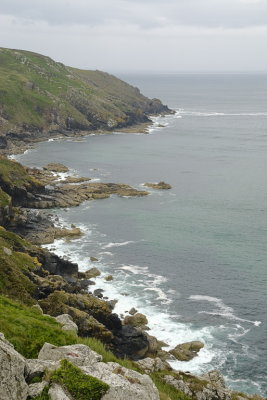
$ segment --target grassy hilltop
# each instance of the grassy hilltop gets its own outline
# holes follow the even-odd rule
[[[75,69],[54,61],[50,58],[33,52],[0,48],[0,135],[10,134],[10,138],[17,138],[18,134],[29,132],[62,132],[70,130],[81,130],[108,129],[123,127],[147,121],[149,114],[168,111],[167,107],[163,106],[159,100],[155,99],[151,100],[142,95],[138,89],[129,85],[117,78],[104,72]]]

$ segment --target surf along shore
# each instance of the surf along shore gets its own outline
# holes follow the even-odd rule
[[[84,201],[103,199],[115,194],[119,196],[147,196],[150,188],[162,190],[171,189],[170,185],[163,182],[147,184],[146,190],[137,190],[126,184],[91,182],[89,177],[79,177],[69,176],[68,167],[61,164],[48,164],[42,169],[25,168],[14,161],[2,157],[0,161],[1,167],[1,188],[8,196],[3,204],[0,223],[7,230],[0,232],[10,244],[9,231],[26,239],[26,243],[13,245],[12,252],[17,249],[35,259],[34,267],[25,274],[35,290],[26,290],[25,297],[19,298],[24,304],[41,306],[42,312],[53,317],[58,317],[63,314],[68,314],[76,326],[79,337],[93,337],[105,344],[106,348],[122,359],[126,358],[134,361],[136,367],[149,374],[159,373],[156,380],[176,391],[175,396],[163,397],[161,399],[172,399],[185,397],[196,399],[229,399],[256,398],[227,389],[219,370],[198,377],[191,374],[173,370],[167,360],[176,359],[186,362],[196,356],[203,346],[202,342],[192,342],[179,344],[169,352],[165,350],[168,344],[161,342],[155,337],[149,335],[149,319],[135,309],[130,309],[123,321],[113,312],[117,299],[107,299],[101,290],[93,290],[95,277],[101,276],[101,271],[95,267],[80,273],[78,265],[36,246],[51,243],[59,237],[76,238],[83,234],[75,225],[70,228],[57,226],[49,216],[49,209],[77,206]],[[32,146],[30,142],[12,149],[16,152],[22,152]],[[16,299],[17,292],[10,290],[7,296]],[[114,276],[103,276],[103,281],[112,281]],[[97,260],[92,255],[91,260],[97,264]],[[140,132],[138,127],[133,130]]]

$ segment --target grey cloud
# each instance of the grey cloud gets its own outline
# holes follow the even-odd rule
[[[33,20],[42,20],[53,25],[77,25],[81,24],[91,26],[96,26],[108,23],[115,23],[124,25],[131,24],[137,25],[143,29],[147,29],[171,25],[175,26],[180,25],[185,25],[207,27],[215,27],[236,28],[241,27],[266,25],[267,21],[267,6],[266,1],[238,0],[170,0],[131,0],[59,0],[55,1],[49,0],[1,0],[0,13],[12,15],[21,18]]]

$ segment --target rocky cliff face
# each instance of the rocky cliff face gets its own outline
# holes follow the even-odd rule
[[[8,146],[21,141],[30,142],[34,139],[76,131],[89,131],[101,129],[110,130],[149,121],[148,116],[152,114],[171,112],[167,106],[163,106],[159,99],[149,99],[141,94],[137,88],[133,87],[113,76],[99,71],[86,71],[68,67],[49,58],[38,54],[25,51],[0,48],[0,149],[4,149]]]

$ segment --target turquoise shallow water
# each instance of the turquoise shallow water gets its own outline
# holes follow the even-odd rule
[[[123,313],[132,305],[147,313],[152,331],[172,346],[188,340],[199,339],[205,341],[205,348],[196,359],[187,364],[176,362],[176,367],[200,373],[213,368],[220,368],[233,388],[267,395],[267,331],[266,327],[267,291],[266,246],[267,224],[267,77],[263,75],[220,75],[206,76],[188,75],[134,76],[121,77],[138,87],[147,95],[160,98],[176,111],[175,115],[156,119],[150,135],[120,134],[90,136],[80,141],[52,141],[38,144],[35,149],[17,157],[24,164],[38,166],[54,161],[66,163],[77,175],[86,175],[102,181],[125,182],[139,188],[146,181],[154,182],[164,180],[173,186],[171,191],[153,191],[149,197],[133,199],[112,197],[106,200],[85,203],[79,207],[57,212],[64,221],[82,225],[86,231],[85,237],[71,243],[60,241],[53,245],[57,252],[78,261],[81,269],[89,267],[89,255],[99,257],[102,270],[115,275],[112,285],[97,281],[97,285],[104,288],[108,296],[120,299],[116,312]]]

